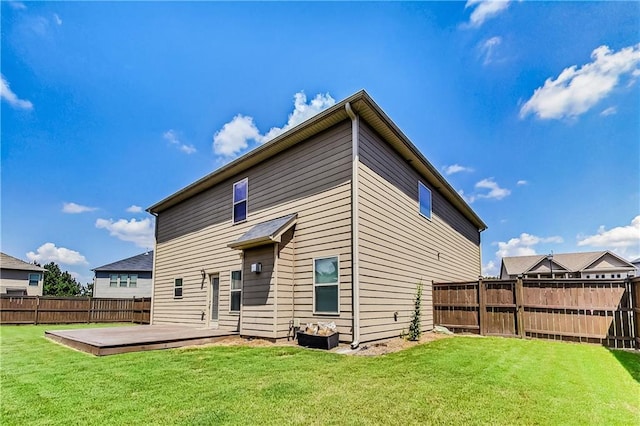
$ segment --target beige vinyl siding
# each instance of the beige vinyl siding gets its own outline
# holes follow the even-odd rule
[[[287,337],[290,325],[288,321],[292,320],[294,311],[293,306],[294,302],[293,295],[293,285],[295,281],[294,267],[295,257],[295,242],[294,238],[295,226],[283,234],[281,241],[278,245],[277,256],[277,305],[276,328],[276,338],[281,339]]]
[[[407,330],[412,313],[417,283],[421,280],[424,284],[422,329],[430,329],[433,325],[431,290],[429,286],[432,281],[443,281],[476,279],[480,272],[479,231],[464,216],[451,206],[437,190],[430,185],[365,123],[361,122],[360,136],[359,193],[360,305],[361,342],[396,336],[403,330]],[[432,217],[430,221],[419,214],[418,197],[418,180],[432,191]],[[394,312],[398,312],[398,321],[394,320]]]
[[[241,334],[258,337],[275,338],[275,328],[276,306],[275,302],[277,281],[275,272],[274,244],[268,244],[260,247],[245,250],[244,257],[244,266],[242,274],[242,293]],[[262,263],[262,273],[251,272],[251,264]]]
[[[351,128],[349,120],[339,124],[226,181],[159,213],[157,220],[157,234],[154,307],[154,324],[179,323],[203,326],[207,320],[207,283],[202,284],[200,269],[220,275],[220,302],[219,329],[236,330],[239,315],[229,314],[229,270],[242,268],[242,251],[228,248],[228,244],[259,223],[293,213],[299,213],[289,256],[295,258],[287,273],[286,256],[282,256],[282,269],[291,277],[295,276],[294,302],[296,307],[294,314],[303,321],[316,320],[312,314],[312,259],[319,256],[340,254],[341,265],[341,315],[334,318],[341,326],[340,332],[349,338],[351,323],[351,245],[350,185],[351,173]],[[248,220],[240,224],[232,225],[232,184],[248,177]],[[278,303],[284,310],[277,315],[278,332],[280,336],[290,318],[290,306]],[[176,276],[184,279],[183,299],[173,300],[173,280]],[[278,301],[290,297],[286,286],[294,284],[288,282],[282,290],[278,289]],[[205,312],[205,318],[201,319],[201,312]],[[286,282],[294,278],[282,278]]]

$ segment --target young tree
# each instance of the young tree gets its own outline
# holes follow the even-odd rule
[[[66,271],[62,272],[59,266],[55,262],[51,262],[43,266],[46,270],[44,277],[44,284],[43,295],[60,296],[77,296],[81,295],[82,286],[73,277],[70,273]]]

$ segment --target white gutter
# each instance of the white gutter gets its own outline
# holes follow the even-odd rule
[[[352,122],[352,169],[351,192],[352,250],[352,290],[353,340],[350,348],[355,349],[359,346],[360,334],[359,278],[359,195],[359,175],[358,171],[359,159],[359,116],[353,111],[348,101],[345,105],[346,111]]]

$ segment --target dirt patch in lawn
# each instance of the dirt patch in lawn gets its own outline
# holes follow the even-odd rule
[[[426,343],[445,338],[451,338],[455,336],[431,332],[424,333],[419,341],[408,341],[399,337],[370,342],[361,344],[357,350],[351,351],[348,344],[341,344],[336,348],[332,349],[331,352],[340,352],[347,355],[370,356],[382,355],[399,351],[413,347],[417,345]],[[190,349],[214,346],[236,346],[259,347],[292,346],[298,346],[297,341],[283,341],[273,342],[265,339],[255,338],[248,338],[237,336],[229,336],[215,342],[204,345],[185,347],[181,349]]]
[[[359,350],[353,352],[353,355],[366,356],[376,356],[396,352],[419,345],[446,338],[451,338],[455,336],[451,335],[443,334],[431,332],[423,333],[421,339],[418,341],[409,341],[399,337],[361,344]]]

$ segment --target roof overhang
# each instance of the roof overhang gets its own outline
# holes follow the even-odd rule
[[[244,234],[237,240],[228,244],[228,247],[238,250],[243,250],[254,247],[281,242],[282,235],[297,223],[297,214],[293,214],[273,221],[264,222],[252,227],[249,231]],[[248,238],[249,235],[255,234],[255,230],[270,223],[282,219],[277,225],[276,227],[264,234],[259,233],[254,237]]]
[[[146,209],[150,213],[156,215],[197,194],[256,165],[302,141],[347,119],[345,105],[349,103],[362,119],[375,130],[397,151],[402,158],[419,172],[433,188],[441,194],[453,205],[480,231],[486,230],[487,226],[437,170],[420,152],[365,91],[361,90],[270,141],[260,146]]]

